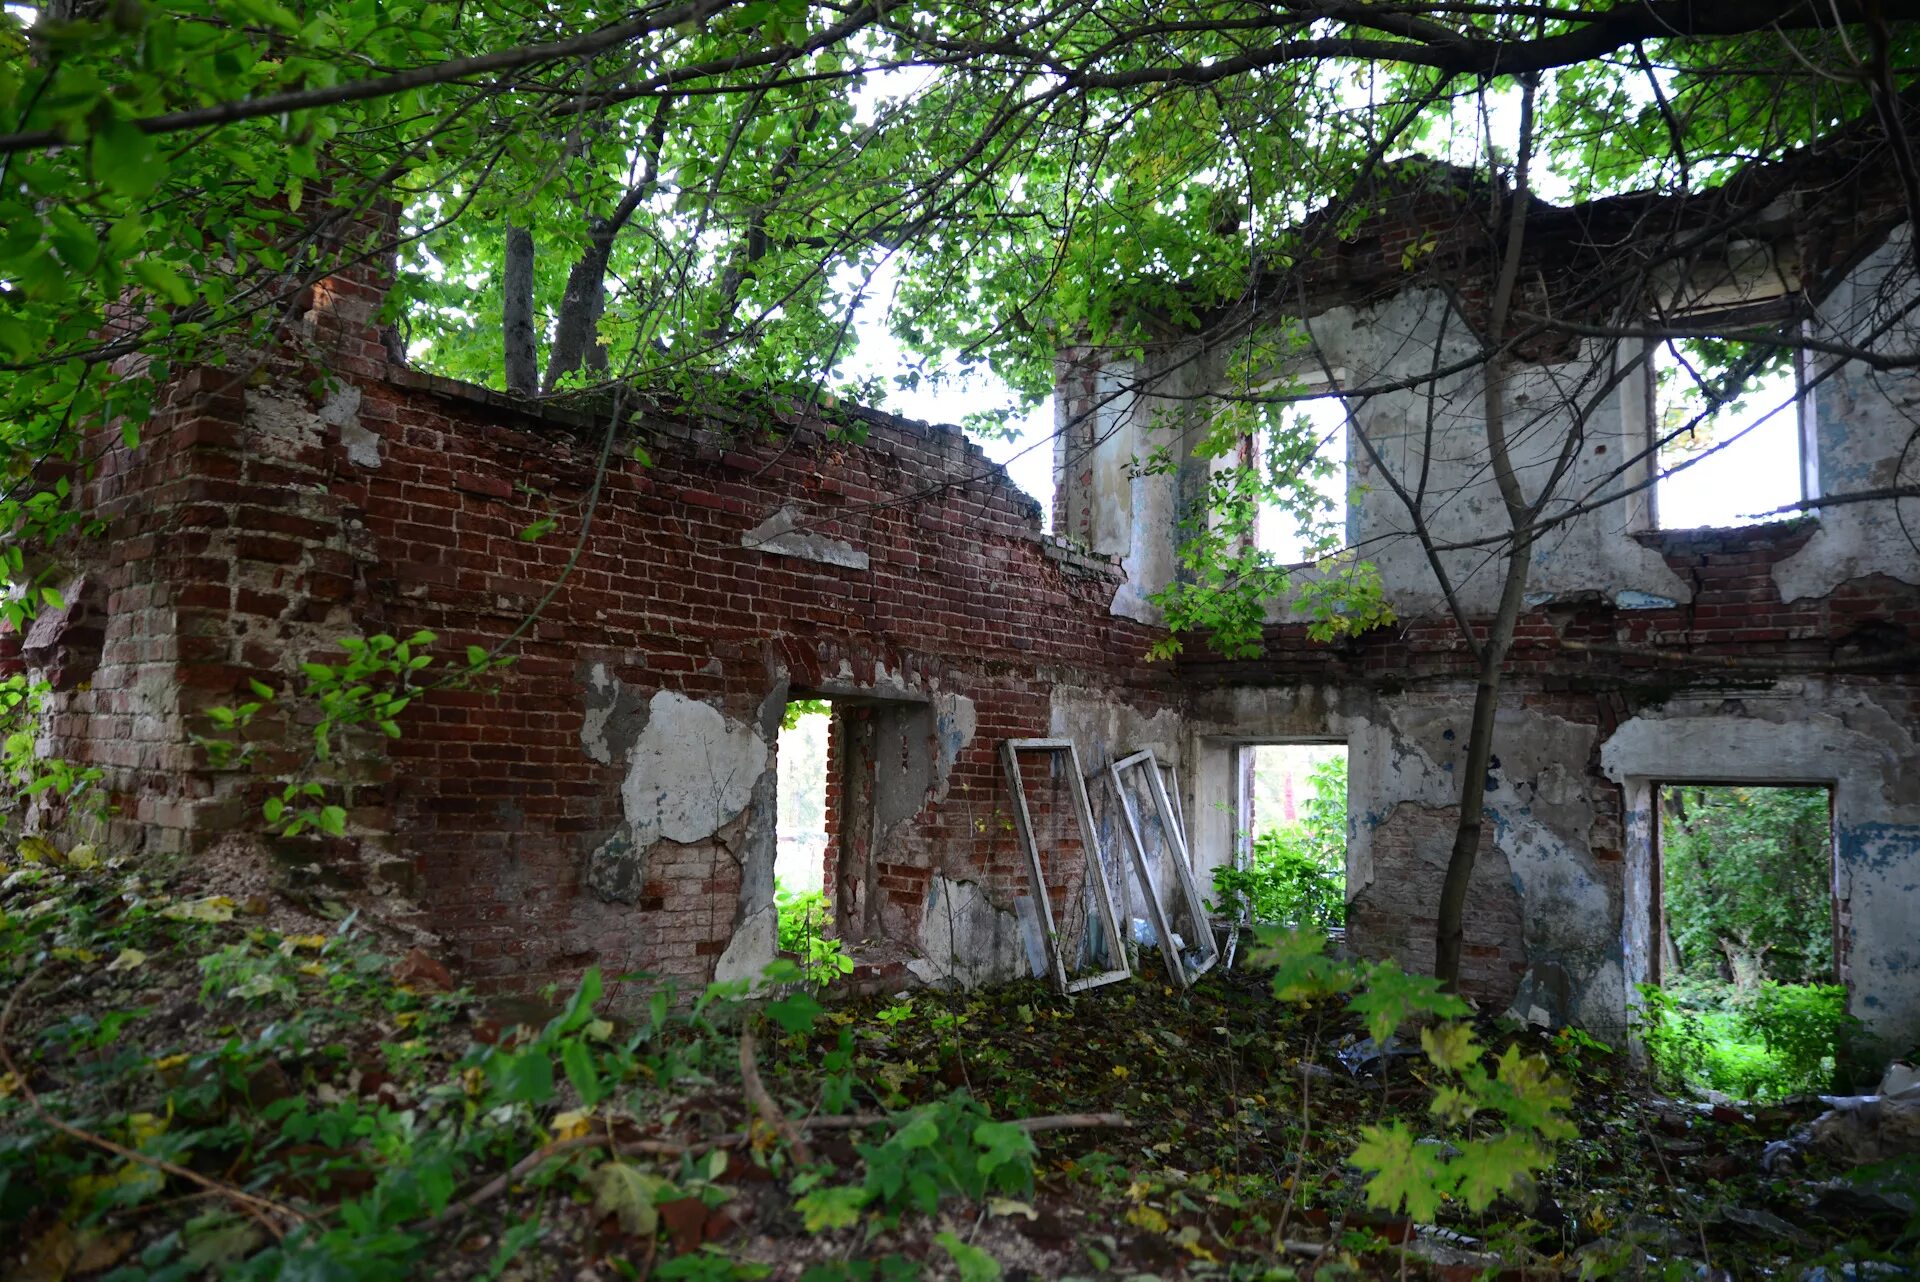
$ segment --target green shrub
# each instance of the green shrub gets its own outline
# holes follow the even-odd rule
[[[822,891],[792,891],[776,881],[777,938],[780,951],[798,956],[809,977],[819,982],[853,971],[853,961],[845,955],[843,942],[827,933],[832,914],[829,901]]]
[[[1213,876],[1218,910],[1236,918],[1247,912],[1254,922],[1324,928],[1338,926],[1344,922],[1347,807],[1347,763],[1344,754],[1318,764],[1309,775],[1312,792],[1298,821],[1264,828],[1255,835],[1251,862],[1248,868],[1218,867]]]
[[[1642,985],[1642,1036],[1658,1077],[1675,1088],[1711,1089],[1744,1098],[1765,1099],[1831,1088],[1837,1057],[1859,1023],[1847,1011],[1845,989],[1834,985],[1797,985],[1766,983],[1753,993],[1695,982],[1674,984],[1665,989]]]

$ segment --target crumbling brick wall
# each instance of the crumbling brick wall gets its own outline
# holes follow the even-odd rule
[[[104,655],[91,689],[74,695],[54,730],[72,754],[110,768],[128,838],[189,851],[236,830],[254,830],[267,779],[305,770],[296,705],[263,713],[253,769],[216,771],[192,745],[208,705],[246,699],[249,679],[296,690],[301,661],[339,659],[338,637],[432,630],[436,656],[500,647],[516,661],[471,688],[439,690],[416,699],[395,742],[372,737],[345,767],[320,772],[349,811],[346,836],[278,842],[279,856],[404,891],[477,979],[525,987],[569,976],[588,963],[704,983],[743,936],[770,930],[774,733],[789,694],[823,695],[912,712],[919,737],[887,779],[870,852],[877,933],[912,950],[934,879],[976,886],[999,913],[1028,891],[995,752],[999,739],[1047,735],[1055,682],[1102,689],[1154,711],[1177,700],[1168,677],[1145,664],[1153,630],[1107,617],[1116,568],[1049,542],[1033,504],[955,430],[859,412],[828,421],[768,407],[736,412],[648,407],[622,421],[605,475],[595,480],[610,410],[543,410],[465,385],[391,368],[368,331],[372,285],[350,280],[318,300],[305,332],[340,352],[326,384],[290,350],[249,378],[211,369],[191,375],[136,450],[113,455],[89,491],[112,527],[95,551],[111,581]],[[752,778],[715,780],[718,802],[653,797],[644,757],[668,724],[710,727],[687,751],[719,745],[755,763]],[[588,502],[596,508],[589,536],[565,578]]]

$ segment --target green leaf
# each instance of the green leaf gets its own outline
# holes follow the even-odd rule
[[[316,822],[321,831],[331,836],[344,836],[347,814],[345,809],[337,805],[328,805],[320,811]]]
[[[592,1108],[604,1095],[603,1086],[591,1049],[582,1040],[570,1040],[562,1047],[561,1060],[566,1075],[585,1107]]]
[[[819,1002],[805,992],[797,992],[769,1005],[766,1010],[766,1015],[790,1035],[808,1032],[825,1009]]]
[[[166,176],[166,167],[159,154],[155,140],[130,121],[115,117],[96,130],[90,140],[90,161],[94,179],[119,195],[134,199],[142,198],[152,193]]]
[[[289,31],[298,31],[302,24],[297,16],[274,0],[231,0],[234,8],[243,15],[261,24]]]
[[[952,1232],[940,1232],[934,1239],[945,1249],[957,1268],[961,1282],[997,1282],[1002,1276],[1002,1270],[996,1259],[987,1252],[962,1241]]]
[[[1369,1206],[1389,1211],[1402,1210],[1418,1221],[1430,1221],[1439,1207],[1448,1182],[1444,1161],[1435,1146],[1419,1144],[1403,1124],[1397,1121],[1387,1126],[1371,1125],[1361,1128],[1362,1142],[1349,1158],[1349,1164],[1374,1173],[1364,1186]]]
[[[1497,1198],[1506,1195],[1532,1171],[1546,1167],[1550,1158],[1543,1147],[1522,1134],[1506,1133],[1490,1140],[1470,1140],[1460,1143],[1461,1154],[1448,1165],[1456,1186],[1456,1194],[1471,1211],[1481,1212]]]
[[[181,277],[169,265],[149,257],[134,259],[131,266],[136,277],[153,292],[167,301],[180,306],[193,302],[193,291]]]
[[[502,1095],[510,1102],[538,1105],[548,1102],[554,1096],[554,1080],[551,1061],[546,1047],[536,1045],[533,1049],[495,1059],[497,1068],[496,1079]]]
[[[1465,1001],[1456,995],[1443,991],[1441,981],[1432,977],[1406,974],[1392,959],[1370,967],[1364,990],[1348,1000],[1348,1009],[1366,1018],[1369,1034],[1377,1044],[1383,1044],[1404,1021],[1418,1014],[1429,1014],[1445,1018],[1462,1018],[1472,1013]]]
[[[853,1227],[859,1222],[861,1211],[871,1197],[865,1188],[857,1186],[833,1186],[813,1190],[795,1201],[795,1208],[801,1212],[806,1230],[810,1233]]]
[[[597,1215],[616,1215],[624,1232],[641,1237],[651,1236],[658,1227],[658,1216],[654,1206],[654,1196],[672,1187],[668,1181],[631,1163],[615,1160],[600,1164],[585,1180],[595,1195],[594,1210]]]
[[[1478,1060],[1482,1050],[1473,1042],[1471,1025],[1454,1023],[1435,1027],[1422,1028],[1420,1035],[1422,1048],[1436,1067],[1457,1073]]]

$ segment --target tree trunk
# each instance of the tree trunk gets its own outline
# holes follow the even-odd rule
[[[1503,664],[1517,626],[1531,564],[1532,541],[1523,534],[1518,536],[1508,561],[1499,610],[1482,647],[1465,762],[1460,780],[1461,797],[1455,838],[1443,882],[1436,923],[1435,974],[1449,991],[1458,991],[1464,943],[1464,907],[1481,837]]]
[[[534,294],[534,244],[530,230],[508,223],[503,281],[503,325],[505,374],[508,391],[530,397],[540,390],[536,332],[533,320]]]
[[[604,280],[617,227],[602,219],[594,219],[589,245],[570,270],[558,317],[542,390],[551,393],[564,377],[582,368],[606,369],[606,357],[598,342],[597,326],[605,305]]]

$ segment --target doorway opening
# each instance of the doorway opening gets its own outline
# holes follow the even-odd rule
[[[1348,797],[1348,747],[1343,743],[1320,741],[1242,745],[1239,766],[1240,796],[1236,819],[1237,856],[1233,867],[1216,870],[1214,891],[1219,909],[1238,920],[1334,931],[1343,927],[1345,918]]]
[[[1851,1019],[1837,966],[1832,791],[1827,785],[1667,784],[1656,785],[1655,914],[1652,933],[1654,985],[1644,991],[1648,1047],[1657,1068],[1676,1083],[1752,1099],[1829,1088]]]
[[[774,869],[779,949],[809,967],[828,964],[839,955],[829,879],[830,749],[833,721],[833,706],[825,699],[795,698],[787,703],[776,747],[777,812],[777,844]]]

